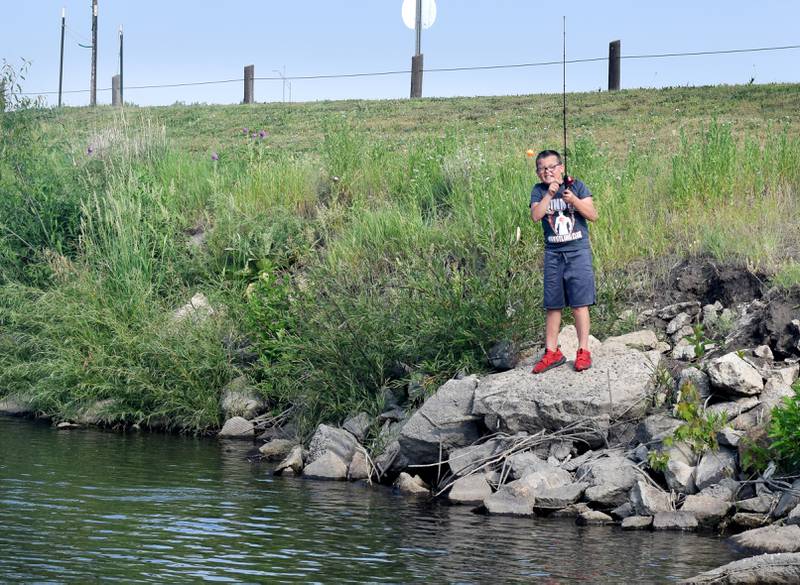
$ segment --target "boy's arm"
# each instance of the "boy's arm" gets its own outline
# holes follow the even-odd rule
[[[593,204],[592,197],[586,197],[582,199],[575,197],[572,204],[581,216],[583,216],[586,220],[594,222],[598,219],[598,214]]]
[[[546,193],[541,200],[531,205],[531,217],[533,221],[540,221],[546,214],[546,212],[552,198],[552,196],[548,193]]]

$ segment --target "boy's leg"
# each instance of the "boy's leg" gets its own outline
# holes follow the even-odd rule
[[[590,318],[589,306],[583,306],[581,307],[573,307],[572,310],[579,344],[579,348],[589,350],[589,344]]]
[[[552,351],[556,350],[558,346],[558,338],[560,327],[562,313],[561,309],[548,309],[546,313],[546,348]]]

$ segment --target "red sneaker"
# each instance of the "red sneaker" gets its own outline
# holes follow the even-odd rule
[[[542,357],[532,370],[532,374],[539,374],[565,363],[566,359],[558,347],[555,351],[547,349]]]
[[[582,371],[590,368],[592,364],[591,353],[587,350],[579,348],[576,355],[574,366],[575,371]]]

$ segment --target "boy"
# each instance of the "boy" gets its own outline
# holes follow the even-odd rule
[[[564,184],[564,168],[559,152],[545,149],[536,156],[536,171],[540,181],[532,189],[530,203],[531,216],[533,220],[542,222],[545,242],[544,265],[544,307],[546,311],[546,350],[542,358],[533,368],[532,373],[538,374],[565,363],[566,359],[557,344],[562,310],[567,304],[572,307],[579,345],[574,364],[576,372],[591,368],[591,357],[588,344],[590,324],[589,307],[595,303],[595,285],[587,220],[594,221],[599,217],[592,201],[592,195],[584,183],[576,179],[569,187]]]

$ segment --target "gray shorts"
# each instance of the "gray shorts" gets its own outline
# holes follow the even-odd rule
[[[587,248],[573,251],[558,251],[546,249],[544,255],[544,309],[561,309],[568,305],[573,308],[593,305],[596,301],[596,294],[591,249]]]

